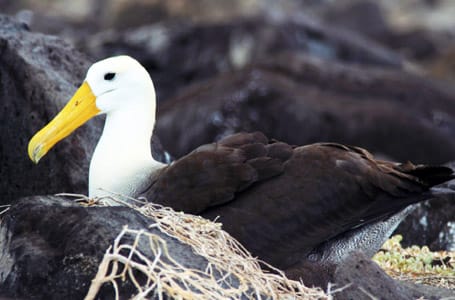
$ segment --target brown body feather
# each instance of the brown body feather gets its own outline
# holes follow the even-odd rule
[[[411,204],[432,198],[431,187],[454,178],[452,170],[447,167],[415,165],[409,163],[401,164],[375,160],[371,154],[364,149],[332,143],[320,143],[299,147],[295,147],[279,142],[270,142],[262,133],[242,133],[230,136],[216,143],[202,146],[160,171],[153,183],[144,194],[151,202],[167,205],[179,210],[213,219],[219,216],[225,230],[235,237],[255,255],[268,262],[283,269],[291,266],[320,244],[349,230],[390,216]]]

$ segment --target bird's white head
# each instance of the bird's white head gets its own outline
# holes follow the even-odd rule
[[[29,142],[28,152],[31,159],[36,163],[57,143],[94,116],[105,113],[109,116],[118,114],[129,115],[137,118],[139,114],[145,115],[143,123],[148,122],[152,128],[155,120],[155,109],[156,103],[154,86],[149,74],[141,64],[129,56],[117,56],[102,60],[92,65],[89,69],[85,80],[68,103],[53,120],[37,133]],[[128,123],[127,119],[124,123]]]
[[[117,56],[102,60],[94,64],[89,69],[85,81],[91,89],[92,93],[96,98],[96,106],[100,111],[100,113],[109,113],[113,111],[118,111],[139,106],[143,108],[145,104],[139,102],[155,103],[155,93],[152,81],[148,73],[142,65],[134,59],[128,56]],[[133,94],[140,95],[147,95],[147,97],[132,97]]]

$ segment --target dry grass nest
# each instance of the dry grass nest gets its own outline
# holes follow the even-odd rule
[[[421,247],[417,246],[413,246],[408,248],[403,248],[400,243],[402,239],[402,235],[395,235],[386,242],[378,253],[373,258],[389,275],[396,279],[418,283],[428,284],[434,286],[442,287],[451,289],[455,289],[455,251],[437,251],[433,252],[426,246]]]
[[[260,264],[265,264],[254,257],[233,238],[227,233],[221,229],[221,224],[210,221],[201,217],[177,212],[171,209],[152,204],[147,204],[139,208],[135,207],[140,213],[152,219],[151,226],[156,227],[164,233],[190,245],[195,253],[207,259],[208,265],[205,272],[184,267],[169,254],[165,240],[159,236],[145,230],[132,230],[125,227],[105,254],[85,299],[95,299],[102,285],[109,282],[113,285],[116,295],[119,300],[119,282],[128,280],[135,285],[137,292],[131,299],[165,298],[170,297],[178,299],[332,299],[320,289],[306,287],[300,282],[287,279],[283,272],[277,270],[273,273],[262,270]],[[141,239],[145,239],[155,257],[148,257],[139,251],[137,245]],[[146,284],[139,283],[138,274],[147,278]],[[126,236],[133,237],[134,242],[124,243]],[[236,279],[236,284],[232,283],[232,278]]]

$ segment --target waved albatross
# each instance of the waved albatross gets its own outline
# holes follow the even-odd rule
[[[431,188],[454,177],[453,171],[445,167],[394,163],[376,160],[365,149],[333,143],[320,143],[299,147],[268,140],[262,133],[241,133],[229,136],[215,143],[202,146],[180,159],[168,165],[157,162],[151,156],[150,141],[154,127],[156,102],[153,83],[147,71],[132,57],[118,56],[99,61],[90,67],[85,80],[69,102],[55,118],[31,139],[28,150],[30,158],[37,163],[55,144],[91,118],[100,114],[106,114],[105,127],[91,160],[89,176],[89,197],[102,196],[113,192],[135,197],[144,196],[150,201],[212,219],[219,216],[224,228],[255,255],[279,268],[287,269],[325,242],[390,217],[414,203],[436,197],[441,194],[454,192]]]

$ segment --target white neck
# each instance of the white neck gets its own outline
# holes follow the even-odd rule
[[[134,197],[140,192],[149,177],[153,171],[162,166],[162,164],[154,160],[151,154],[150,142],[154,125],[154,112],[152,115],[148,109],[154,109],[154,106],[147,109],[133,106],[124,110],[119,110],[111,112],[107,115],[104,130],[93,155],[90,166],[89,179],[89,197],[108,195],[112,195],[112,192]]]

